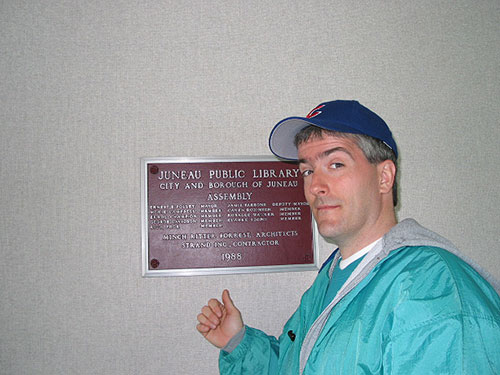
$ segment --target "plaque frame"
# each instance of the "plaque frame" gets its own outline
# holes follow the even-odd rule
[[[141,207],[142,273],[143,277],[193,276],[219,275],[263,273],[294,272],[317,270],[319,269],[319,253],[318,230],[316,222],[311,212],[311,218],[312,254],[313,258],[312,263],[298,264],[266,265],[227,267],[178,268],[170,269],[150,269],[149,248],[149,235],[148,208],[149,204],[148,193],[148,164],[163,164],[167,163],[186,164],[205,163],[264,162],[274,162],[287,163],[273,156],[229,156],[207,157],[142,157],[140,161],[141,163]]]

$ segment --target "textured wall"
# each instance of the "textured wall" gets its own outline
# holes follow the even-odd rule
[[[290,115],[303,115],[321,101],[341,98],[357,99],[380,114],[390,124],[401,151],[401,218],[411,216],[449,238],[499,279],[499,223],[500,178],[499,123],[500,29],[498,1],[282,1],[265,2],[231,1],[4,1],[0,3],[0,249],[0,374],[217,374],[217,352],[194,331],[197,312],[208,298],[229,287],[247,322],[276,335],[297,304],[302,293],[314,279],[315,272],[152,279],[141,278],[140,156],[170,156],[267,155],[268,130],[279,120]],[[333,246],[321,242],[321,258],[325,260]]]

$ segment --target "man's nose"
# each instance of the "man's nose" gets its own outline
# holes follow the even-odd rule
[[[328,191],[328,186],[327,182],[326,177],[320,170],[316,170],[311,176],[310,184],[309,189],[312,195],[319,196],[325,195]]]

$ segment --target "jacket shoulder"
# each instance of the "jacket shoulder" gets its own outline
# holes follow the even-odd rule
[[[376,283],[380,286],[387,285],[393,298],[398,301],[395,308],[395,312],[416,324],[418,322],[422,323],[427,319],[435,319],[446,316],[468,316],[485,317],[496,320],[500,318],[500,298],[492,286],[471,266],[457,256],[439,247],[421,246],[403,248],[387,258],[382,264],[378,272],[381,283]]]

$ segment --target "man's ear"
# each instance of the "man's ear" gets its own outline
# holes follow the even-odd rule
[[[396,167],[394,163],[390,160],[386,160],[378,164],[379,181],[380,193],[387,193],[391,192],[393,186],[395,181],[396,173]]]

